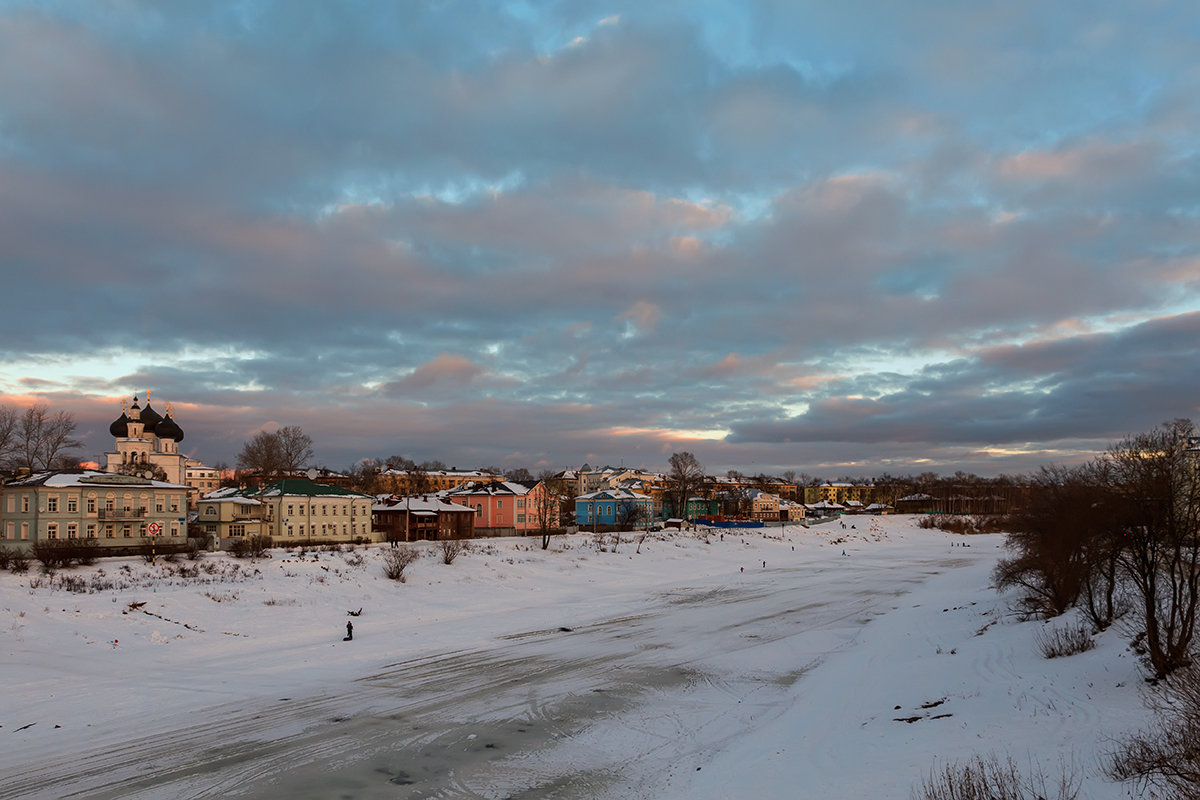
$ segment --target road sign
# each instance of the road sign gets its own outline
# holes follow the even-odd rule
[[[158,536],[162,531],[162,523],[155,521],[148,524],[147,528],[149,535],[154,536]]]

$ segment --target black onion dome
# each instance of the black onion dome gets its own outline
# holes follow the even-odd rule
[[[151,406],[149,400],[144,409],[141,409],[140,420],[144,425],[144,431],[148,433],[157,433],[156,426],[164,419]]]
[[[173,419],[168,409],[168,415],[156,424],[155,431],[156,435],[161,439],[171,439],[177,442],[182,441],[184,437],[183,431]]]
[[[109,430],[111,435],[117,438],[125,438],[128,434],[128,423],[131,421],[127,414],[123,411],[120,417],[111,424]]]

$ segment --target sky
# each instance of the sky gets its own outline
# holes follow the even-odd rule
[[[1178,417],[1200,418],[1200,11],[1193,3],[891,2],[239,2],[182,5],[124,0],[0,2],[0,254],[5,312],[0,318],[0,403],[70,410],[89,458],[113,448],[107,429],[133,394],[173,405],[186,452],[210,464],[229,462],[256,431],[297,424],[313,437],[317,463],[336,469],[392,454],[464,467],[563,469],[587,462],[664,469],[672,452],[691,451],[711,473],[796,470],[826,477],[964,470],[990,476],[1086,459],[1121,438]]]

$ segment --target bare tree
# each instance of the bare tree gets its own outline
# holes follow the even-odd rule
[[[617,509],[616,520],[619,527],[631,530],[636,530],[638,526],[647,522],[648,515],[643,505],[631,500],[625,500],[618,505]]]
[[[83,445],[73,437],[77,424],[69,412],[61,410],[51,414],[46,404],[40,403],[26,409],[19,417],[12,420],[12,428],[9,434],[11,440],[8,457],[8,464],[14,468],[41,469],[53,469],[71,466],[73,459],[67,454]]]
[[[237,458],[238,469],[248,470],[269,481],[285,477],[303,468],[313,458],[312,439],[297,426],[286,426],[272,432],[261,431],[245,443]]]
[[[1105,457],[1109,465],[1110,495],[1115,498],[1113,514],[1120,521],[1123,546],[1118,557],[1137,594],[1144,626],[1147,660],[1155,676],[1160,678],[1189,663],[1200,599],[1200,480],[1195,453],[1189,450],[1190,439],[1196,434],[1192,421],[1180,419],[1163,425],[1151,432],[1130,437],[1109,448]]]
[[[691,495],[703,484],[705,477],[703,468],[692,453],[684,451],[672,455],[669,460],[669,471],[667,477],[667,482],[670,492],[676,497],[676,513],[683,517],[687,517],[687,502]]]
[[[561,520],[560,504],[568,489],[565,482],[550,471],[544,471],[539,478],[544,490],[534,495],[533,514],[541,536],[542,550],[548,550],[551,536],[559,528]]]
[[[365,458],[353,465],[348,472],[351,480],[351,488],[366,494],[374,495],[379,493],[381,484],[380,475],[382,465],[377,459]]]
[[[415,464],[412,460],[406,457],[398,455],[388,456],[384,463],[387,469],[404,470],[408,470],[413,468]]]
[[[294,425],[280,428],[276,433],[279,443],[282,467],[287,472],[295,472],[305,467],[312,459],[314,454],[312,438],[299,427]]]
[[[15,408],[7,405],[1,405],[0,410],[0,465],[8,464],[15,441],[19,416]]]
[[[1012,530],[1005,545],[1016,554],[998,562],[993,575],[998,589],[1020,587],[1024,592],[1023,604],[1027,613],[1049,617],[1061,614],[1078,602],[1086,580],[1090,539],[1103,534],[1094,513],[1100,491],[1092,468],[1045,466],[1033,480],[1036,488],[1025,507],[1011,518]]]
[[[407,471],[408,485],[408,495],[422,495],[430,493],[433,487],[428,471],[423,464],[421,465],[416,465]]]
[[[237,458],[237,468],[254,473],[263,480],[270,481],[278,479],[283,474],[283,461],[278,439],[274,432],[260,431],[245,443]]]

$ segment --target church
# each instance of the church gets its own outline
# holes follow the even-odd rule
[[[142,409],[135,394],[131,405],[123,408],[121,416],[111,424],[109,430],[115,439],[115,451],[106,453],[105,472],[127,474],[153,478],[179,485],[185,484],[187,458],[179,452],[178,447],[185,434],[172,417],[172,411],[168,403],[165,417],[151,407],[149,391],[145,405]]]

